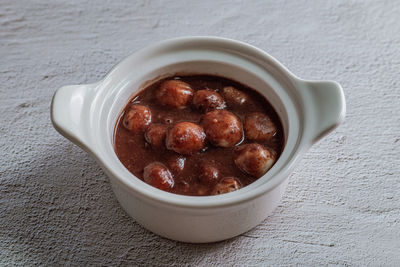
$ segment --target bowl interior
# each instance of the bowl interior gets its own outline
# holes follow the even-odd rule
[[[154,51],[146,51],[133,55],[118,65],[98,86],[95,100],[93,102],[90,115],[90,134],[94,140],[98,140],[97,155],[109,171],[122,182],[133,189],[147,195],[183,203],[197,205],[210,204],[216,201],[228,201],[241,195],[242,198],[259,190],[282,170],[288,162],[295,151],[300,135],[300,120],[298,104],[292,94],[295,89],[290,77],[285,77],[275,62],[268,62],[264,60],[261,66],[258,59],[253,59],[247,55],[239,54],[228,51],[182,49],[173,52],[169,51],[160,52]],[[221,76],[239,82],[252,88],[264,95],[274,108],[281,120],[286,140],[284,149],[279,159],[275,164],[265,175],[249,185],[235,192],[217,196],[196,197],[177,195],[162,191],[152,187],[138,179],[125,168],[117,157],[113,147],[114,128],[120,113],[130,99],[149,84],[155,81],[175,74],[182,75],[189,75],[200,74]]]

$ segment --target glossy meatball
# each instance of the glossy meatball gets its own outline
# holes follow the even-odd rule
[[[199,178],[202,183],[206,185],[210,185],[214,184],[218,182],[220,173],[218,169],[214,164],[210,163],[203,163],[200,168],[200,174]]]
[[[172,150],[180,154],[190,155],[195,153],[201,150],[205,147],[205,143],[206,135],[202,127],[194,123],[188,122],[181,122],[176,124],[168,130],[166,140],[166,145],[169,150]]]
[[[198,90],[194,95],[193,100],[193,104],[199,111],[204,113],[210,111],[217,109],[224,109],[225,107],[225,103],[221,95],[214,91],[208,90]]]
[[[238,179],[234,177],[227,177],[225,178],[217,184],[214,187],[211,193],[212,195],[223,194],[235,191],[241,188],[241,185]]]
[[[143,177],[144,181],[149,184],[159,189],[163,190],[167,190],[173,188],[174,184],[174,180],[172,175],[171,173],[165,165],[159,162],[153,162],[148,165],[144,168]]]
[[[167,128],[165,125],[159,124],[151,124],[145,133],[145,138],[148,143],[154,148],[160,148],[164,146],[166,136]]]
[[[248,100],[248,95],[243,92],[231,86],[227,86],[229,87],[224,87],[222,90],[222,94],[227,102],[228,102],[228,104],[240,106],[245,104]]]
[[[215,110],[210,112],[206,113],[202,119],[202,124],[206,133],[208,139],[213,145],[221,147],[233,147],[242,140],[243,134],[242,125],[239,118],[231,112],[224,110]]]
[[[245,137],[251,140],[256,141],[267,141],[273,137],[277,133],[277,128],[275,124],[271,120],[269,116],[263,113],[257,112],[248,114],[245,118],[244,127]]]
[[[186,158],[180,155],[175,155],[177,156],[172,156],[172,157],[168,159],[167,164],[170,169],[175,173],[180,173],[184,170],[185,166],[185,164]]]
[[[263,175],[272,167],[276,160],[276,156],[275,152],[259,144],[255,143],[247,144],[239,146],[235,149],[233,158],[236,165],[239,169],[246,173],[256,177],[260,177]]]
[[[167,80],[162,83],[159,88],[155,94],[157,101],[163,105],[171,107],[180,109],[184,108],[190,104],[193,96],[194,92],[190,85],[182,81],[178,80]]]
[[[131,105],[126,111],[124,115],[123,122],[123,126],[130,131],[134,133],[139,133],[145,131],[149,126],[152,120],[151,110],[147,107],[142,105]]]

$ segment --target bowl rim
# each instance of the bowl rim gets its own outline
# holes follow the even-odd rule
[[[300,144],[303,138],[296,137],[299,139],[287,158],[285,163],[280,170],[257,188],[254,188],[244,193],[240,190],[225,194],[213,196],[189,196],[176,194],[160,190],[153,187],[142,182],[143,186],[135,186],[128,182],[115,171],[113,167],[109,164],[95,151],[91,149],[86,149],[100,164],[110,178],[117,182],[131,192],[147,200],[177,207],[201,209],[218,208],[238,205],[242,203],[250,201],[272,190],[282,183],[289,175],[297,162],[305,151],[310,146]],[[180,46],[183,43],[193,42],[198,43],[215,43],[219,45],[244,51],[244,53],[250,54],[257,56],[258,60],[267,62],[283,74],[284,76],[295,84],[304,81],[300,79],[293,74],[277,60],[262,50],[249,44],[231,39],[211,36],[189,36],[187,37],[182,37],[165,40],[160,42],[136,51],[112,67],[110,71],[98,82],[94,85],[100,86],[109,77],[114,73],[119,71],[117,69],[132,57],[142,53],[146,53],[166,47]],[[263,179],[263,176],[257,180]]]

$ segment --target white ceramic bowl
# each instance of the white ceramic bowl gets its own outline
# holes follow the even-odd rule
[[[218,241],[233,237],[249,230],[265,219],[276,207],[280,201],[287,183],[287,178],[300,158],[310,146],[333,129],[345,118],[345,100],[341,85],[332,81],[307,81],[299,79],[291,73],[276,60],[261,50],[245,43],[222,38],[210,37],[186,37],[164,41],[141,50],[131,55],[117,65],[99,82],[92,84],[66,86],[57,90],[53,98],[51,109],[51,117],[54,127],[63,135],[93,156],[109,177],[116,196],[123,208],[140,224],[151,231],[165,237],[179,241],[200,243]],[[262,177],[253,183],[237,191],[223,195],[199,197],[178,195],[159,190],[143,182],[128,171],[118,159],[113,148],[113,130],[120,112],[131,97],[151,82],[175,74],[205,74],[222,76],[237,81],[257,90],[265,96],[273,106],[282,120],[286,142],[283,152],[274,166]]]

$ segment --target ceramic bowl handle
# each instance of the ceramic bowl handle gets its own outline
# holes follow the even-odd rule
[[[88,141],[85,134],[82,119],[85,108],[85,99],[91,88],[91,85],[73,85],[60,88],[54,94],[51,105],[51,120],[56,130],[61,134],[87,151],[88,145]]]
[[[311,115],[313,118],[312,129],[310,133],[311,142],[315,143],[339,125],[344,119],[346,111],[345,97],[341,85],[333,81],[307,81],[306,86],[312,107],[306,107],[311,110]]]

